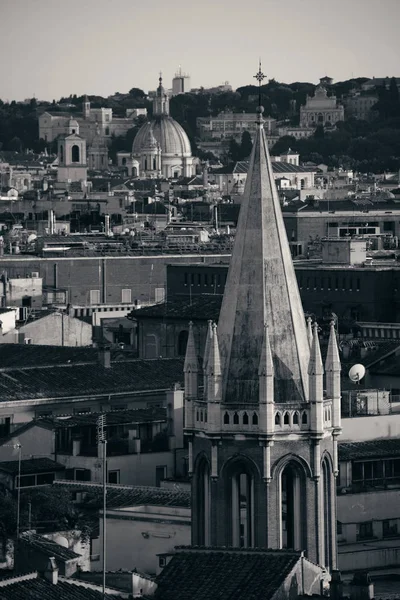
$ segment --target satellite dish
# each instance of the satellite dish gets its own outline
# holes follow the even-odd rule
[[[365,367],[361,364],[357,364],[352,367],[351,368],[348,374],[350,380],[354,383],[359,383],[362,378],[364,377],[365,373]]]

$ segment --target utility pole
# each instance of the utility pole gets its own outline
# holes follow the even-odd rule
[[[99,416],[97,423],[97,434],[98,442],[102,444],[103,472],[103,527],[102,548],[103,554],[102,569],[103,573],[102,588],[103,598],[105,598],[106,582],[106,496],[107,474],[106,445],[107,443],[105,430],[106,424],[106,415],[104,414]]]

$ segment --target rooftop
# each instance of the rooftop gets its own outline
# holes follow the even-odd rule
[[[149,408],[129,409],[128,410],[112,411],[106,412],[106,426],[125,424],[133,424],[160,421],[166,421],[167,415],[165,408],[158,408],[153,407]],[[96,425],[98,420],[99,416],[104,414],[104,412],[99,413],[88,413],[68,416],[44,417],[40,418],[40,422],[47,424],[51,424],[57,428],[74,427]]]
[[[119,596],[114,592],[112,595],[107,593],[103,596],[101,589],[102,588],[76,582],[70,579],[58,578],[58,583],[55,585],[46,579],[42,578],[36,572],[26,575],[18,576],[0,581],[0,596],[1,600],[53,600],[56,598],[58,600],[115,600],[123,596]]]
[[[166,318],[188,320],[195,319],[204,320],[218,320],[219,313],[222,301],[222,295],[202,295],[195,296],[189,301],[187,297],[183,298],[173,298],[169,301],[152,306],[145,307],[131,312],[129,317],[138,319],[147,318]]]
[[[191,504],[191,493],[189,490],[154,487],[113,485],[109,484],[107,487],[107,509],[114,509],[126,507],[147,505],[156,506],[172,506],[176,507],[189,508]],[[83,493],[82,502],[86,507],[95,509],[103,507],[103,488],[101,484],[91,483],[82,483],[58,480],[52,485],[58,487],[64,487],[66,491],[78,492]]]
[[[212,597],[221,600],[239,600],[245,597],[252,600],[267,600],[271,599],[300,558],[300,553],[280,551],[275,552],[261,549],[240,549],[230,550],[219,548],[192,548],[178,547],[171,560],[156,579],[159,586],[156,595],[165,600],[207,600]]]
[[[51,347],[10,344],[0,344],[0,382],[1,402],[36,399],[52,399],[128,393],[147,391],[172,389],[176,383],[183,383],[183,359],[141,359],[121,360],[112,362],[110,368],[103,367],[97,359],[96,349]]]
[[[47,555],[49,558],[52,557],[65,561],[73,560],[80,557],[81,555],[72,551],[72,550],[59,544],[54,541],[43,536],[32,532],[23,532],[20,537],[24,544]],[[0,599],[1,597],[1,591],[0,593]]]
[[[21,460],[21,474],[32,474],[53,472],[65,470],[65,466],[57,462],[45,457],[38,458],[33,458]],[[8,473],[13,475],[17,475],[19,471],[19,463],[18,459],[13,461],[6,461],[0,462],[0,471]]]
[[[372,458],[400,456],[400,438],[395,439],[386,439],[374,440],[363,442],[347,442],[339,444],[339,460],[346,461],[368,458]]]

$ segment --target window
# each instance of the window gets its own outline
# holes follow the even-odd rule
[[[299,413],[296,411],[293,416],[293,424],[295,425],[299,425]]]
[[[373,522],[371,521],[368,521],[357,524],[356,527],[357,540],[362,540],[369,539],[373,538]]]
[[[100,304],[100,290],[90,290],[90,304]]]
[[[31,487],[36,485],[36,479],[35,475],[22,475],[20,478],[20,486],[18,486],[18,477],[16,477],[16,487]]]
[[[120,482],[120,470],[110,470],[112,471],[108,471],[108,483],[113,484],[119,484]]]
[[[343,530],[342,523],[343,522],[337,521],[337,534],[338,536],[343,534]]]
[[[307,419],[307,413],[305,412],[303,412],[302,417],[302,424],[307,424],[308,420]]]
[[[383,537],[388,537],[397,536],[398,534],[398,523],[397,519],[385,519],[387,520],[383,520]]]
[[[8,436],[10,433],[11,417],[4,417],[0,418],[0,438]]]
[[[248,413],[247,415],[246,411],[243,415],[243,423],[244,425],[248,425],[249,423]]]
[[[254,412],[252,418],[252,424],[254,425],[258,425],[258,417],[257,413]]]
[[[280,413],[277,412],[275,415],[275,423],[276,425],[280,425],[281,423],[281,418]]]
[[[36,476],[37,482],[36,486],[37,485],[45,485],[52,484],[55,478],[55,474],[53,473],[41,473],[43,474],[39,474]]]
[[[90,481],[91,479],[91,471],[88,469],[75,469],[75,480],[78,481]]]
[[[71,151],[71,161],[74,163],[79,163],[80,161],[80,149],[78,145],[73,145]]]
[[[229,414],[226,412],[225,411],[224,418],[224,424],[229,424]]]
[[[239,423],[239,417],[237,412],[235,412],[234,415],[233,420],[233,424],[238,425]]]
[[[73,413],[74,415],[83,414],[87,414],[91,413],[91,408],[89,407],[78,407],[80,408],[75,408],[73,409]]]
[[[121,298],[122,303],[131,303],[131,289],[122,289],[122,300]]]
[[[107,127],[105,129],[105,135],[108,136],[110,135],[110,129],[111,128]]]
[[[290,424],[289,417],[289,413],[287,412],[285,412],[284,417],[284,425],[288,425]]]
[[[163,287],[159,288],[155,288],[155,302],[158,303],[164,302],[165,298],[165,288]]]

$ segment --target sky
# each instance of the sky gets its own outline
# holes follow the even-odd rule
[[[282,82],[306,81],[317,83],[320,77],[327,75],[338,81],[356,77],[400,76],[400,37],[397,29],[400,19],[400,0],[247,0],[224,0],[196,2],[184,0],[0,0],[1,24],[0,47],[0,98],[4,100],[21,100],[33,97],[42,100],[51,100],[72,94],[109,96],[116,92],[126,93],[134,86],[146,91],[157,88],[159,72],[163,73],[164,87],[172,88],[172,79],[179,66],[190,74],[192,87],[211,87],[228,81],[234,88],[253,83],[260,56],[264,75]]]

